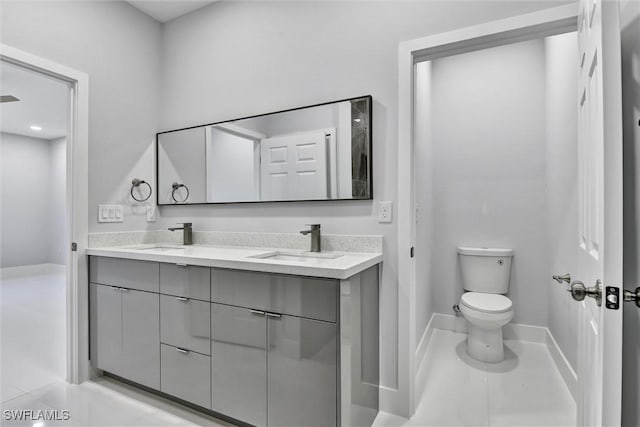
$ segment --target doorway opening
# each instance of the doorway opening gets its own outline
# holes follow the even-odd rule
[[[5,102],[0,103],[1,202],[0,209],[2,242],[0,250],[0,302],[2,358],[1,362],[3,402],[55,382],[65,381],[67,377],[67,289],[66,284],[69,250],[67,207],[67,149],[70,85],[66,82],[2,61],[0,65],[0,85]]]
[[[0,209],[2,216],[2,250],[0,260],[3,264],[0,286],[2,301],[1,337],[2,343],[2,402],[10,395],[23,394],[53,380],[77,384],[89,379],[87,262],[85,253],[88,237],[88,76],[82,72],[0,43],[0,65],[2,73],[2,205]]]
[[[429,414],[424,423],[539,425],[546,424],[576,426],[576,364],[579,306],[572,301],[562,287],[549,279],[557,272],[573,271],[578,230],[578,203],[577,82],[578,54],[576,31],[500,45],[415,63],[414,110],[414,154],[415,253],[418,260],[415,272],[415,302],[417,383],[416,388],[417,414]],[[504,292],[497,283],[478,285],[462,271],[462,258],[476,252],[472,248],[498,248],[513,251]],[[483,332],[490,329],[485,322],[493,322],[504,339],[504,360],[493,364],[476,360],[467,350],[474,328],[482,321]],[[451,411],[444,403],[457,397],[465,402],[465,411]],[[481,297],[468,315],[463,294]],[[503,258],[483,257],[499,270],[504,269]],[[508,303],[508,307],[492,307],[495,301]],[[479,317],[472,314],[481,310],[488,314]],[[512,319],[500,322],[507,312]]]

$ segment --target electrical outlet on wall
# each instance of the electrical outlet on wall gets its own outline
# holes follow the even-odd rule
[[[156,220],[156,210],[155,206],[147,206],[146,209],[146,218],[147,222],[155,222]]]
[[[392,223],[392,201],[379,201],[378,204],[378,223]]]

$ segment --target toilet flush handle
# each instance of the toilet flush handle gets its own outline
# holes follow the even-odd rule
[[[571,282],[571,274],[569,273],[565,273],[567,274],[559,275],[553,275],[552,278],[554,280],[561,284],[564,282],[565,282],[568,284],[572,283]]]

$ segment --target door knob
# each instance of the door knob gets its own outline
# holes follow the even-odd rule
[[[577,301],[583,301],[587,296],[595,299],[598,306],[601,306],[602,300],[602,296],[601,281],[597,279],[596,286],[588,288],[580,281],[575,281],[571,283],[571,288],[567,291],[570,292],[573,299]]]
[[[640,309],[640,287],[635,288],[635,292],[627,290],[624,290],[623,294],[624,296],[624,301],[627,302],[635,302],[636,306]]]
[[[565,282],[568,284],[572,283],[571,282],[571,277],[570,273],[566,273],[568,274],[558,275],[553,275],[552,278],[554,280],[561,284],[564,282]]]

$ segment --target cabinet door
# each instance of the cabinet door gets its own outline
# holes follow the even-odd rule
[[[255,313],[248,309],[213,303],[211,307],[211,326],[212,410],[219,412],[258,427],[266,426],[266,320],[264,314]]]
[[[122,317],[121,294],[119,288],[91,283],[90,288],[91,332],[91,362],[94,367],[122,376],[121,352],[122,348]]]
[[[325,322],[291,316],[268,317],[268,374],[268,426],[336,426],[337,420],[337,328],[335,323]]]
[[[159,294],[140,291],[122,289],[122,352],[123,376],[137,383],[156,389],[160,389],[160,345],[159,322]]]

